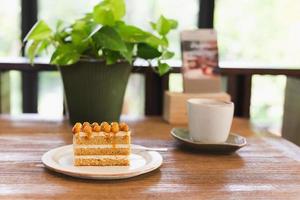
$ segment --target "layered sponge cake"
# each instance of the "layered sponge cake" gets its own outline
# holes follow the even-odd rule
[[[131,163],[129,161],[130,149],[130,131],[128,125],[124,123],[113,122],[110,124],[106,122],[103,122],[99,125],[96,121],[92,124],[85,122],[83,124],[79,123],[75,124],[72,130],[73,134],[74,165],[77,166],[127,166]]]

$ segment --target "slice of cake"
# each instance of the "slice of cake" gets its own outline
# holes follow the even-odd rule
[[[87,122],[82,123],[84,124],[78,123],[75,124],[72,130],[73,134],[74,165],[77,166],[128,166],[130,162],[129,163],[130,147],[130,131],[128,125],[124,123],[112,122],[110,125],[106,122],[102,122],[99,126],[99,124],[95,122],[91,124]]]

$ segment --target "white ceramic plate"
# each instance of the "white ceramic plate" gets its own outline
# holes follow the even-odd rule
[[[48,168],[57,172],[72,176],[77,177],[88,179],[121,179],[128,178],[140,175],[154,170],[160,167],[163,161],[161,154],[155,151],[151,151],[133,150],[130,156],[130,166],[73,166],[73,149],[72,145],[67,145],[65,146],[59,147],[51,150],[45,153],[42,157],[42,161],[44,165]],[[141,146],[131,144],[132,148]]]

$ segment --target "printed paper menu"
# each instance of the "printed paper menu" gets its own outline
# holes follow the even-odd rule
[[[215,76],[213,72],[216,67],[218,67],[218,52],[217,39],[216,32],[212,29],[199,29],[201,30],[185,31],[181,32],[181,44],[182,52],[183,68],[183,72],[184,78],[190,79],[194,79],[203,78],[203,76],[209,77],[211,76]]]

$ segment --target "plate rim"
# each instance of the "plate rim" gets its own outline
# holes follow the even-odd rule
[[[190,144],[202,146],[212,146],[216,145],[223,146],[231,146],[238,147],[240,148],[245,146],[246,144],[247,146],[247,142],[246,138],[238,134],[231,132],[228,134],[235,137],[239,137],[243,139],[243,143],[239,144],[229,143],[205,143],[195,142],[191,140],[188,140],[184,138],[182,138],[175,134],[174,130],[179,129],[184,129],[188,131],[188,128],[184,127],[173,127],[170,132],[172,136],[176,139],[180,141],[186,142]]]
[[[44,153],[42,157],[41,158],[43,165],[47,168],[56,172],[64,174],[69,176],[86,179],[97,179],[101,180],[101,179],[105,180],[112,179],[122,179],[129,178],[144,174],[153,171],[157,169],[161,166],[163,162],[163,158],[161,154],[159,152],[155,151],[147,151],[147,152],[152,159],[151,159],[150,163],[147,164],[142,167],[135,169],[135,171],[127,173],[122,172],[115,174],[97,174],[96,172],[90,173],[85,173],[75,172],[71,170],[68,170],[53,160],[53,156],[58,152],[65,149],[72,148],[72,144],[68,145],[60,146],[59,147],[53,148]],[[143,147],[144,146],[140,145],[131,144],[131,146],[139,146]],[[138,153],[143,151],[137,151],[137,155]]]

